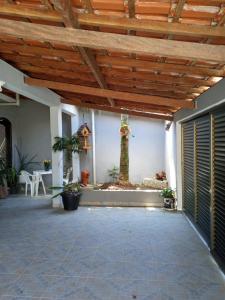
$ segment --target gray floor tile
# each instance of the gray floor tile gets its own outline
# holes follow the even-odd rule
[[[41,198],[35,199],[16,197],[0,201],[0,300],[106,300],[125,300],[129,299],[148,300],[225,300],[225,286],[224,279],[212,260],[208,250],[191,227],[182,214],[167,213],[161,210],[151,211],[141,208],[87,208],[81,207],[75,212],[70,213],[51,208],[50,200]]]

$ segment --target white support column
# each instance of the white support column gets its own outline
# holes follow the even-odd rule
[[[54,138],[57,136],[62,136],[62,112],[61,107],[59,104],[58,106],[54,106],[50,107],[50,122],[51,136],[52,146],[55,142]],[[63,184],[63,152],[59,151],[57,152],[53,152],[52,150],[52,182],[53,186],[62,186]],[[53,207],[62,207],[61,198],[60,196],[56,198],[54,198],[52,203]]]
[[[95,112],[93,108],[91,111],[92,127],[92,157],[93,163],[92,161],[93,169],[93,184],[96,185],[96,151],[95,147],[96,149],[95,138],[96,138],[95,135]]]
[[[80,165],[79,154],[77,153],[73,153],[72,156],[72,160],[73,178],[73,182],[78,182],[80,178]],[[75,115],[71,115],[71,131],[72,135],[76,133],[78,129],[79,125],[79,120],[78,113]]]
[[[182,181],[183,177],[182,170],[183,166],[182,155],[182,128],[181,124],[177,122],[176,125],[176,138],[177,144],[176,142],[177,148],[177,160],[176,164],[177,168],[177,200],[178,200],[177,204],[177,208],[178,210],[182,210],[183,206],[183,183]]]

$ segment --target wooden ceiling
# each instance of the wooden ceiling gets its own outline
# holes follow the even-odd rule
[[[182,108],[195,108],[194,99],[214,85],[225,76],[225,0],[160,0],[156,1],[142,0],[42,0],[0,0],[0,58],[10,63],[31,77],[25,80],[27,84],[47,87],[53,90],[62,97],[62,102],[97,109],[125,113],[147,117],[172,120],[174,112]]]

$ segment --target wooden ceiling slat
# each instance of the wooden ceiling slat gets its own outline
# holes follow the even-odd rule
[[[25,78],[25,83],[30,85],[42,87],[46,87],[52,89],[64,91],[68,91],[78,93],[90,95],[95,95],[101,97],[110,97],[121,100],[122,99],[133,102],[137,102],[135,101],[151,104],[170,106],[190,108],[194,108],[194,104],[190,101],[172,99],[168,98],[164,98],[155,96],[151,96],[131,93],[121,92],[110,90],[93,88],[84,86],[74,85],[58,82],[54,82],[45,80],[41,80],[32,78]]]
[[[87,65],[80,65],[79,63],[67,62],[63,61],[37,57],[30,56],[26,56],[11,54],[7,54],[1,53],[1,49],[0,52],[0,57],[5,60],[10,62],[11,63],[17,63],[26,65],[31,65],[40,67],[48,67],[64,71],[73,71],[74,73],[79,72],[81,72],[81,74],[85,75],[85,73],[88,75],[92,74]]]
[[[93,76],[86,74],[82,74],[79,72],[65,71],[53,69],[46,67],[39,67],[35,66],[23,65],[19,63],[18,66],[24,71],[35,73],[47,74],[51,75],[53,72],[55,76],[61,76],[66,78],[77,79],[83,80],[89,82],[96,82],[96,80]]]
[[[142,82],[136,82],[129,80],[123,80],[123,81],[116,79],[111,78],[107,80],[108,84],[120,87],[120,86],[124,86],[125,87],[130,88],[136,85],[142,93],[147,93],[149,89],[149,91],[154,90],[170,92],[187,94],[188,93],[199,93],[199,94],[205,91],[207,87],[203,88],[193,88],[189,85],[190,86],[182,85],[176,85],[157,83],[149,83],[145,84]]]
[[[103,70],[103,74],[108,78],[134,79],[141,80],[148,82],[160,82],[164,83],[165,82],[173,84],[189,84],[198,85],[211,86],[215,84],[216,83],[210,80],[205,80],[196,78],[182,77],[166,75],[159,74],[157,75],[151,74],[147,74],[140,72],[123,72],[112,70]]]
[[[23,55],[30,55],[43,56],[55,58],[62,58],[66,60],[73,61],[77,61],[78,63],[82,63],[82,61],[79,53],[71,50],[71,51],[56,49],[52,48],[48,48],[33,46],[25,45],[9,44],[0,42],[0,52],[6,53],[10,52],[14,52],[20,53]]]
[[[195,67],[190,66],[167,63],[153,62],[144,60],[128,58],[120,57],[120,58],[108,56],[104,56],[98,55],[96,59],[99,64],[102,65],[107,64],[109,65],[124,66],[140,68],[148,70],[148,69],[154,71],[162,71],[178,73],[184,73],[196,75],[215,76],[225,76],[225,70],[221,70],[205,68]]]
[[[225,28],[221,27],[203,26],[178,23],[173,23],[154,21],[149,22],[148,20],[131,19],[110,17],[95,15],[83,14],[78,17],[79,22],[81,25],[96,26],[100,26],[108,28],[126,30],[134,30],[140,32],[144,32],[164,34],[170,34],[183,36],[194,37],[203,37],[210,38],[224,37],[225,33]]]
[[[225,46],[218,46],[176,41],[155,39],[151,38],[146,38],[99,32],[67,28],[64,28],[14,21],[0,19],[1,35],[12,36],[20,38],[57,43],[69,46],[78,46],[99,49],[119,51],[127,53],[131,53],[163,56],[188,59],[193,59],[219,62],[220,63],[225,63]]]

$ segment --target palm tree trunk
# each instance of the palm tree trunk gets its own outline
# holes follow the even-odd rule
[[[128,119],[128,115],[121,115],[121,127],[120,131],[121,135],[121,144],[120,163],[120,173],[119,180],[122,182],[129,182],[129,136]]]

